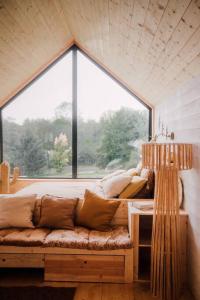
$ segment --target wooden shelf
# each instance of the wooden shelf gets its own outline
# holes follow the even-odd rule
[[[151,255],[151,248],[147,248],[141,247],[143,248],[139,248],[139,258],[138,275],[138,280],[143,281],[149,281],[150,279],[150,273]]]
[[[139,242],[139,247],[151,247],[151,233],[143,231],[144,232],[140,233]]]
[[[143,211],[138,209],[134,207],[132,203],[129,203],[128,207],[129,219],[129,226],[134,246],[133,250],[134,260],[134,281],[145,282],[151,281],[150,280],[151,253],[152,222],[153,224],[153,210]],[[188,216],[186,212],[180,209],[181,238],[182,248],[182,254],[184,263],[183,266],[184,274],[186,274],[186,242],[187,222]]]
[[[140,273],[138,278],[137,281],[138,282],[150,282],[150,273],[146,272],[142,272],[144,273]]]

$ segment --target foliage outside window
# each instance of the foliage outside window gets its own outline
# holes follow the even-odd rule
[[[44,73],[2,109],[3,139],[3,159],[10,161],[11,167],[19,166],[24,177],[72,177],[72,168],[76,168],[77,178],[94,178],[101,177],[114,170],[121,168],[127,169],[135,166],[139,159],[140,154],[136,141],[147,141],[149,136],[149,124],[150,110],[124,89],[88,58],[78,50],[74,48],[55,63]],[[77,142],[74,146],[72,133],[73,129],[72,120],[73,110],[77,108],[75,121],[77,125]],[[73,80],[73,51],[77,51],[77,67],[75,71],[77,76],[77,85]],[[77,103],[74,107],[73,83],[77,91]],[[77,166],[72,165],[74,152],[76,154]]]

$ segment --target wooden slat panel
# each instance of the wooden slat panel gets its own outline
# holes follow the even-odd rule
[[[183,180],[184,190],[184,206],[189,215],[188,222],[188,234],[187,238],[188,260],[188,270],[182,272],[186,275],[186,279],[196,299],[200,299],[199,283],[200,279],[200,250],[199,246],[200,240],[200,230],[199,223],[200,225],[199,210],[199,198],[200,190],[199,186],[200,166],[200,148],[199,144],[200,136],[200,125],[199,121],[200,107],[200,78],[195,78],[186,84],[181,86],[175,94],[172,90],[172,95],[166,98],[164,102],[156,108],[156,126],[158,123],[158,117],[163,122],[164,126],[168,126],[168,130],[173,130],[175,134],[175,141],[180,142],[189,142],[193,144],[193,169],[190,171],[186,171],[181,174]],[[181,242],[185,245],[185,240]],[[186,247],[181,248],[185,251]],[[182,227],[186,226],[185,222]]]

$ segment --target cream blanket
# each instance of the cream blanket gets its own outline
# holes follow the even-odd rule
[[[83,199],[84,197],[85,189],[88,189],[94,192],[103,197],[105,196],[102,189],[98,184],[99,183],[89,181],[85,182],[77,181],[79,182],[72,182],[68,181],[70,182],[38,182],[31,184],[28,186],[17,192],[16,195],[18,195],[37,194],[39,198],[46,194],[53,195],[61,197],[78,198]]]

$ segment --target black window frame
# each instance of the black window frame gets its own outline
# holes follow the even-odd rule
[[[30,82],[5,103],[0,109],[0,161],[3,162],[3,122],[2,113],[3,109],[7,106],[12,102],[16,100],[17,95],[18,96],[31,86],[31,85],[41,77],[58,62],[66,55],[72,50],[72,176],[70,177],[30,177],[22,176],[22,178],[29,179],[29,178],[40,179],[96,179],[94,178],[83,178],[77,177],[78,171],[77,173],[78,168],[77,155],[78,153],[77,148],[78,128],[77,123],[78,125],[77,114],[77,67],[78,69],[77,62],[77,50],[82,54],[94,64],[120,86],[125,90],[132,96],[138,100],[143,106],[147,108],[149,114],[148,139],[150,142],[152,135],[152,108],[131,91],[131,90],[106,70],[103,66],[100,65],[93,59],[84,51],[74,44],[53,62],[48,66],[38,75]]]

